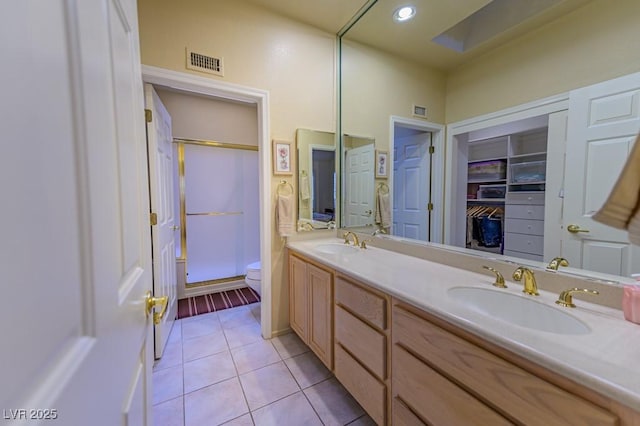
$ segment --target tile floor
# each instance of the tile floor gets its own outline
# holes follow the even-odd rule
[[[246,425],[345,425],[362,426],[375,424],[303,342],[293,333],[266,340],[262,339],[260,332],[260,303],[220,311],[176,321],[163,357],[153,368],[153,403],[154,425],[159,426]]]

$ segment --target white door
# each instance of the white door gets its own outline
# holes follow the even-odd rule
[[[345,226],[361,226],[373,224],[374,218],[374,157],[374,146],[370,144],[360,147],[351,149],[346,152],[346,165],[345,169],[346,173],[345,210]]]
[[[136,2],[132,0],[24,0],[4,3],[0,21],[0,50],[3,54],[0,117],[3,135],[0,162],[0,185],[3,202],[0,218],[4,226],[1,253],[2,286],[0,334],[4,343],[2,351],[0,405],[8,423],[76,425],[150,425],[151,325],[145,313],[145,295],[151,288],[151,264],[148,187],[142,89],[140,68]]]
[[[426,241],[429,239],[429,233],[430,219],[428,207],[430,192],[430,160],[429,147],[431,143],[431,133],[422,132],[417,134],[395,139],[394,144],[393,201],[393,235]]]
[[[151,211],[156,215],[155,224],[152,228],[153,274],[153,295],[158,298],[168,296],[166,313],[160,323],[155,325],[154,347],[155,357],[159,359],[162,355],[177,314],[177,291],[175,235],[177,230],[174,209],[173,176],[173,154],[171,122],[171,117],[151,84],[145,84],[145,106],[151,113],[147,120],[147,145],[148,153]]]
[[[566,179],[564,195],[564,207],[563,254],[574,267],[618,275],[628,275],[636,271],[640,263],[640,248],[629,243],[626,232],[593,221],[590,216],[601,208],[615,183],[629,154],[633,142],[640,128],[640,72],[570,92],[566,163]],[[575,225],[590,232],[568,232],[569,225]]]

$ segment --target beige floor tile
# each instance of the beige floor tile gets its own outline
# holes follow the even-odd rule
[[[247,404],[246,404],[238,378],[234,378],[221,382],[185,395],[185,426],[218,425],[238,417],[248,412]]]
[[[183,340],[183,356],[184,362],[190,361],[210,355],[228,350],[227,342],[224,333],[221,331],[197,337]]]
[[[184,405],[183,396],[179,397],[153,406],[153,426],[184,426]]]
[[[162,369],[179,365],[183,364],[182,349],[182,341],[171,341],[171,338],[170,338],[164,350],[162,357],[156,361],[153,367],[154,371]]]
[[[352,422],[347,425],[351,426],[377,426],[375,422],[369,416],[365,414],[365,415]]]
[[[283,360],[310,351],[309,347],[294,333],[290,333],[275,337],[271,340],[274,346],[279,353]]]
[[[304,392],[325,426],[336,425],[342,426],[357,419],[363,415],[364,411],[355,400],[339,382],[334,377],[304,390]]]
[[[153,379],[153,406],[160,403],[183,395],[183,366],[179,364],[179,366],[163,369],[153,372],[152,381]]]
[[[221,324],[224,329],[229,329],[238,327],[243,326],[249,324],[255,324],[257,321],[253,315],[248,305],[238,307],[221,311],[218,314]]]
[[[182,340],[182,320],[176,320],[174,323],[169,336],[168,343],[179,342],[183,341]]]
[[[184,340],[190,339],[204,335],[215,333],[221,331],[221,325],[217,315],[206,314],[208,315],[205,315],[190,317],[195,319],[182,324],[182,335]]]
[[[255,321],[252,323],[229,329],[223,329],[230,348],[232,349],[256,342],[262,339],[260,325]]]
[[[268,405],[253,412],[252,413],[256,426],[306,425],[307,426],[322,425],[322,423],[305,397],[300,391],[292,395]]]
[[[211,312],[207,313],[184,318],[180,320],[184,324],[194,321],[199,321],[203,319],[213,318],[213,317],[217,318],[217,312]]]
[[[253,426],[254,424],[253,420],[252,419],[251,414],[246,414],[242,416],[232,420],[226,423],[224,423],[224,426]]]
[[[261,339],[256,342],[237,348],[231,350],[232,356],[239,374],[242,374],[280,361],[282,360],[270,341]]]
[[[261,303],[257,302],[259,303],[255,303],[248,305],[251,312],[255,319],[259,322],[261,322]]]
[[[287,366],[293,375],[299,386],[303,389],[325,380],[331,376],[331,373],[315,355],[313,352],[309,352],[284,360]]]
[[[245,374],[240,376],[240,380],[250,408],[252,410],[262,407],[286,396],[290,395],[300,390],[293,377],[283,362],[279,362]]]
[[[225,351],[220,353],[198,359],[184,364],[184,392],[188,393],[207,386],[229,379],[237,375],[236,370],[231,355],[229,351]]]

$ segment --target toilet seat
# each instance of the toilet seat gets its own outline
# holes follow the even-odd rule
[[[257,293],[261,296],[261,262],[260,261],[249,264],[247,267],[247,272],[245,278],[245,283]]]

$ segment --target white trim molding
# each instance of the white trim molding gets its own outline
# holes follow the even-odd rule
[[[253,104],[257,105],[259,161],[260,211],[260,245],[261,267],[261,325],[262,335],[266,340],[272,337],[272,290],[271,286],[272,268],[271,250],[272,238],[271,217],[270,213],[271,205],[270,197],[271,189],[270,157],[271,153],[269,118],[269,91],[262,90],[216,80],[191,74],[164,69],[146,65],[142,65],[142,78],[144,82],[166,87],[181,91]]]

